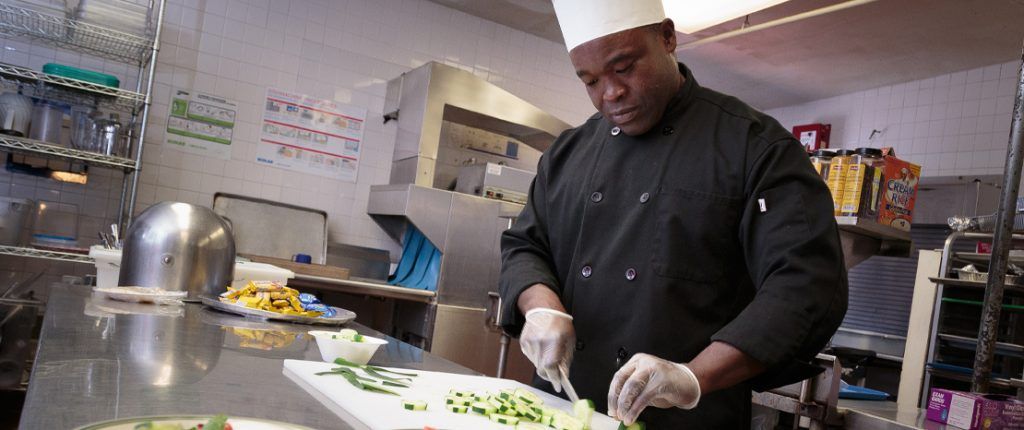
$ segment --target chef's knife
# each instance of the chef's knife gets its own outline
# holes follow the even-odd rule
[[[560,382],[563,389],[569,398],[570,401],[574,404],[579,401],[579,398],[570,382],[565,368],[560,366],[559,368],[561,380]]]

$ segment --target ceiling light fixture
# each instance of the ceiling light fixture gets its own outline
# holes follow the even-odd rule
[[[676,30],[686,34],[690,34],[785,2],[789,0],[731,0],[727,1],[717,0],[662,0],[666,15],[674,21]]]

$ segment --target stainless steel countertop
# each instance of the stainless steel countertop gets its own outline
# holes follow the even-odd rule
[[[273,419],[321,429],[354,429],[282,373],[283,359],[321,360],[314,340],[305,333],[315,327],[250,320],[207,309],[197,304],[173,307],[121,303],[92,297],[90,286],[55,284],[52,288],[43,322],[38,350],[20,423],[20,429],[67,429],[102,420],[147,415],[187,414],[218,414]],[[368,334],[387,338],[390,343],[377,352],[371,364],[468,374],[476,372],[354,323],[348,326]],[[282,340],[277,347],[252,340],[256,332]]]
[[[926,420],[925,415],[926,410],[915,407],[900,408],[896,402],[884,401],[840,400],[838,407],[839,411],[844,414],[844,428],[852,430],[935,430],[956,429],[954,427]]]

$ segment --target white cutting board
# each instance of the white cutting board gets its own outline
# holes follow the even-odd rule
[[[393,368],[404,373],[416,373],[410,388],[386,387],[400,394],[399,396],[366,392],[354,387],[339,375],[315,375],[315,373],[328,371],[338,365],[330,363],[295,360],[284,360],[284,373],[334,412],[346,419],[353,418],[362,424],[365,428],[373,430],[417,429],[429,426],[443,430],[479,430],[484,429],[509,430],[515,427],[492,422],[487,417],[469,412],[465,414],[455,414],[445,408],[444,398],[452,388],[476,392],[487,391],[495,394],[501,389],[525,388],[539,395],[546,405],[571,413],[572,409],[570,402],[512,380],[447,373]],[[603,414],[595,413],[591,425],[593,430],[614,430],[618,428],[618,422]],[[426,411],[411,411],[403,409],[401,403],[402,399],[427,401],[428,407]]]

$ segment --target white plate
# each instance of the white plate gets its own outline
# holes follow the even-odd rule
[[[181,300],[186,298],[188,292],[182,291],[168,291],[157,288],[135,287],[93,287],[94,292],[114,300],[129,302],[165,304],[181,304]]]
[[[251,308],[233,303],[220,301],[218,298],[212,298],[204,297],[201,302],[205,305],[215,309],[248,317],[269,320],[283,321],[308,324],[335,326],[341,325],[350,322],[356,318],[356,314],[351,311],[336,307],[332,307],[336,312],[335,317],[312,317],[296,315],[291,315]]]
[[[189,429],[200,424],[204,424],[213,416],[151,416],[119,419],[101,422],[80,427],[76,430],[134,430],[136,425],[149,421],[162,424],[180,424],[184,429]],[[234,430],[313,430],[307,427],[268,420],[249,418],[236,418],[232,417],[227,420]]]

